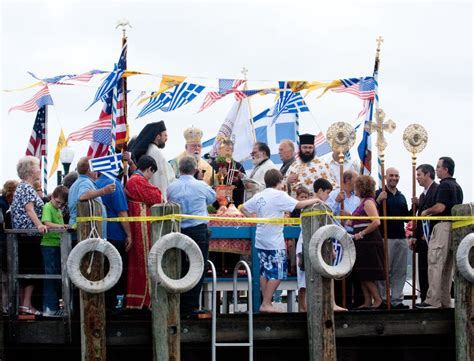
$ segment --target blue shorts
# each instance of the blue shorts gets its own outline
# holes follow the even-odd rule
[[[260,276],[265,278],[269,280],[281,280],[286,279],[287,275],[287,261],[286,250],[272,250],[256,249],[259,261],[260,267]]]

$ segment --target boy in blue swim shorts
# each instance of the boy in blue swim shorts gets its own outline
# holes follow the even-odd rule
[[[256,249],[258,256],[260,267],[260,285],[262,296],[262,302],[260,308],[260,312],[278,312],[272,305],[273,294],[280,284],[281,280],[285,279],[287,275],[287,267],[286,248],[283,233],[283,225],[263,224],[258,224],[256,231]],[[305,208],[319,202],[316,198],[300,201],[289,196],[286,192],[282,191],[282,184],[283,176],[279,170],[273,169],[269,169],[265,174],[264,178],[266,189],[255,195],[242,205],[241,211],[248,217],[255,215],[260,218],[283,218],[286,212],[291,212],[295,209],[300,209]]]

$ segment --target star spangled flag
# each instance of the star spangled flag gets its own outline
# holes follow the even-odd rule
[[[122,153],[116,153],[116,154],[95,158],[89,160],[89,164],[91,171],[95,172],[99,172],[103,174],[112,179],[114,179],[118,175],[122,165]]]
[[[369,105],[370,100],[373,100],[375,96],[376,80],[374,77],[363,77],[359,78],[340,79],[342,85],[331,89],[332,91],[340,93],[345,92],[352,94],[363,100],[363,108],[358,115],[358,119],[359,118],[367,113]]]
[[[109,122],[109,126],[93,129],[91,142],[88,151],[87,156],[93,158],[105,156],[108,154],[109,148],[111,146],[112,130],[110,123]]]
[[[42,106],[38,111],[33,127],[33,129],[27,146],[26,155],[34,156],[40,159],[43,156],[47,156],[47,127],[46,110],[46,106]]]
[[[219,89],[217,92],[209,92],[206,96],[203,103],[198,111],[198,113],[206,109],[216,102],[224,97],[229,94],[234,92],[236,100],[240,100],[246,97],[247,95],[241,91],[238,91],[237,88],[242,84],[246,82],[246,80],[240,79],[219,79],[218,83]]]
[[[111,145],[111,129],[109,128],[98,128],[93,131],[92,140],[94,142],[102,144],[109,146]]]
[[[63,81],[76,81],[87,82],[91,80],[94,75],[106,73],[106,71],[98,70],[94,70],[91,70],[85,73],[74,75],[70,75],[67,79],[63,79]]]
[[[332,152],[332,149],[329,143],[326,138],[322,132],[319,132],[315,137],[315,151],[317,156],[320,157]]]
[[[46,84],[43,88],[30,99],[21,105],[15,106],[9,109],[9,113],[14,110],[20,110],[26,112],[31,112],[39,110],[42,107],[48,105],[54,105],[53,101],[49,92],[49,88]]]
[[[149,102],[144,106],[136,118],[139,118],[158,110],[165,112],[169,112],[177,109],[195,99],[197,95],[201,93],[204,89],[204,86],[191,83],[183,82],[169,91],[162,93],[157,97],[150,98]]]
[[[67,141],[76,141],[87,140],[92,141],[93,137],[93,130],[100,128],[106,128],[111,129],[111,121],[110,116],[105,114],[103,119],[99,119],[88,125],[76,131],[69,134]]]

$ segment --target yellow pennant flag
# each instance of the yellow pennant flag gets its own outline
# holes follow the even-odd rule
[[[60,153],[63,148],[67,146],[67,142],[62,129],[61,129],[56,148],[55,152],[54,157],[53,163],[51,167],[49,178],[55,173],[58,167],[60,157]]]
[[[12,89],[2,90],[5,92],[9,92],[20,91],[32,88],[38,86],[44,85],[45,84],[41,81],[39,81],[27,86],[22,88]]]
[[[141,104],[148,99],[156,97],[160,94],[171,88],[172,88],[182,83],[186,78],[187,77],[181,76],[167,75],[163,75],[161,81],[159,90],[152,95],[141,99],[138,104],[139,105]]]
[[[291,88],[292,92],[298,92],[305,89],[309,89],[308,88],[311,84],[306,81],[288,81],[287,83],[290,88]]]
[[[342,82],[339,80],[334,80],[330,82],[323,82],[315,81],[307,85],[307,91],[305,95],[305,97],[312,91],[318,89],[324,88],[323,92],[316,98],[318,98],[322,97],[329,89],[337,87],[342,85]]]

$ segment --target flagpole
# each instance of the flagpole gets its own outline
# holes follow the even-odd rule
[[[44,170],[43,168],[44,185],[43,183],[44,189],[44,196],[47,196],[47,191],[48,173],[47,169],[48,165],[47,163],[48,145],[48,125],[47,127],[48,121],[48,107],[49,106],[45,105],[45,129],[44,133],[45,141],[45,151],[43,157],[43,164]]]
[[[129,135],[128,120],[127,92],[127,77],[122,77],[121,82],[122,80],[122,86],[123,108],[127,133],[124,145],[122,148],[123,176],[123,184],[125,185],[127,181],[128,177],[128,162],[126,158],[124,153],[127,152],[127,147]],[[123,19],[118,22],[117,27],[122,27],[122,48],[127,45],[128,39],[126,33],[126,26],[131,26],[127,19]],[[127,68],[127,59],[128,47],[125,56],[125,71]]]
[[[253,139],[253,143],[256,143],[256,135],[254,126],[253,121],[253,114],[249,96],[247,96],[246,99],[247,99],[250,117],[250,122],[252,133]],[[243,74],[245,82],[243,88],[245,92],[248,89],[247,84],[247,77],[248,69],[244,66],[242,69],[241,73]]]

